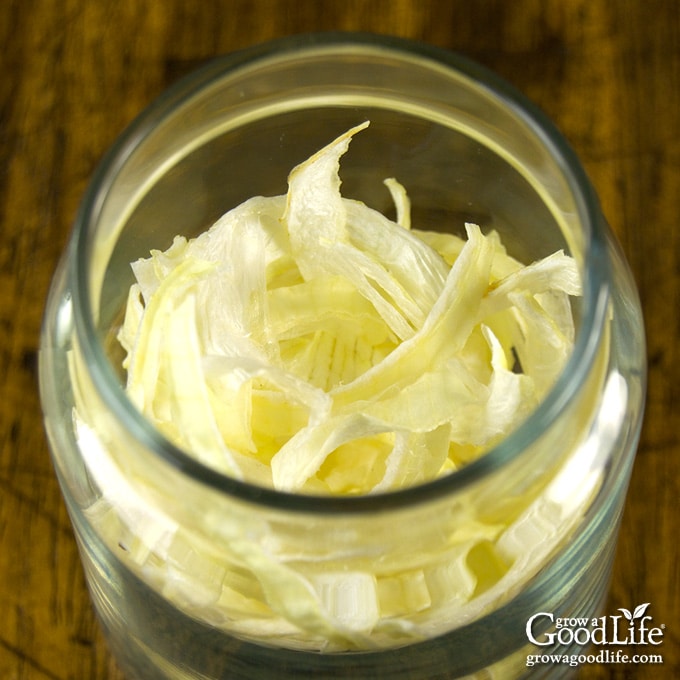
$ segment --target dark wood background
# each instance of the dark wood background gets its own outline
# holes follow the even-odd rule
[[[680,445],[676,410],[680,393],[680,234],[680,3],[676,0],[371,0],[230,0],[2,0],[0,7],[0,519],[0,680],[122,680],[109,656],[90,607],[70,527],[48,457],[36,388],[36,352],[43,305],[52,272],[65,244],[77,205],[99,158],[130,119],[167,86],[210,57],[279,36],[308,31],[357,30],[406,36],[462,52],[490,67],[520,88],[552,117],[579,154],[600,195],[605,214],[622,243],[638,283],[646,317],[649,364],[649,389],[646,419],[623,522],[608,611],[648,602],[656,624],[664,622],[663,666],[608,664],[581,668],[581,678],[680,678],[680,572],[678,504]]]

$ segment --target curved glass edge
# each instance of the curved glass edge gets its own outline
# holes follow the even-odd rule
[[[595,193],[575,154],[557,129],[543,113],[511,85],[484,67],[456,53],[417,42],[394,37],[349,33],[321,33],[284,38],[218,58],[182,79],[157,99],[134,120],[112,146],[96,170],[76,217],[73,236],[69,245],[69,285],[73,299],[75,328],[94,383],[115,415],[141,444],[156,453],[185,475],[220,492],[254,503],[300,512],[359,513],[395,508],[426,502],[462,489],[514,459],[539,436],[573,399],[594,360],[608,306],[610,266],[606,245],[608,228],[603,222]],[[449,68],[474,80],[519,115],[553,152],[574,192],[579,211],[589,229],[584,261],[584,309],[583,324],[564,370],[543,402],[512,434],[478,459],[450,475],[420,485],[381,494],[347,497],[294,494],[249,484],[229,477],[202,464],[166,439],[134,408],[116,379],[97,335],[88,285],[88,263],[92,249],[88,236],[89,225],[96,220],[111,180],[152,127],[201,89],[227,71],[292,52],[314,49],[334,50],[341,47],[378,48],[400,57],[417,56],[437,66]]]

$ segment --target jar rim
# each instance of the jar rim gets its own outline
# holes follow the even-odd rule
[[[595,192],[575,153],[557,128],[538,107],[506,81],[485,67],[456,52],[405,38],[354,32],[305,33],[281,38],[212,59],[170,87],[141,112],[116,140],[98,166],[87,189],[76,217],[69,255],[69,281],[73,302],[74,321],[81,351],[91,373],[93,383],[114,415],[124,423],[136,440],[188,477],[219,492],[244,501],[290,511],[322,513],[366,513],[406,507],[430,501],[462,490],[515,459],[540,436],[574,398],[594,362],[608,303],[609,264],[606,246],[606,229]],[[94,223],[109,184],[136,146],[159,120],[226,73],[244,65],[251,65],[293,52],[348,49],[356,50],[381,50],[396,56],[417,58],[433,67],[442,68],[472,79],[522,118],[551,150],[578,202],[581,222],[587,226],[587,238],[583,256],[583,313],[572,351],[555,383],[539,404],[517,428],[481,456],[457,470],[431,481],[383,493],[350,496],[301,494],[260,486],[236,479],[203,464],[163,436],[130,401],[115,375],[96,330],[88,281],[90,264],[89,224]]]

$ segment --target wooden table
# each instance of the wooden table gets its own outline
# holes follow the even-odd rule
[[[646,419],[622,527],[608,612],[649,601],[655,622],[665,622],[664,666],[608,664],[581,668],[582,678],[680,678],[680,565],[677,504],[680,481],[680,444],[676,409],[680,400],[680,8],[678,0],[530,0],[462,2],[451,0],[252,0],[165,0],[158,3],[124,0],[2,0],[0,14],[0,385],[0,680],[121,680],[92,615],[70,527],[48,456],[36,388],[36,353],[43,305],[52,272],[66,242],[78,202],[101,155],[131,118],[172,82],[208,58],[278,36],[306,31],[359,30],[411,37],[465,53],[500,73],[534,100],[555,121],[578,152],[599,193],[606,214],[622,243],[637,280],[646,316],[649,364],[649,389]]]

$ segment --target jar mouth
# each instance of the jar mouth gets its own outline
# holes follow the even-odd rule
[[[69,277],[75,327],[83,357],[91,372],[92,381],[103,401],[139,442],[189,478],[220,492],[245,501],[291,511],[323,513],[365,513],[409,506],[461,491],[518,457],[554,422],[575,397],[588,374],[596,356],[608,303],[609,262],[607,257],[605,229],[597,197],[575,153],[550,120],[523,95],[493,72],[457,53],[407,39],[361,33],[322,33],[300,35],[280,39],[215,59],[171,87],[140,114],[115,142],[98,167],[82,201],[75,223],[71,244]],[[141,414],[128,398],[116,375],[97,331],[89,282],[91,265],[93,225],[97,223],[104,197],[117,173],[147,134],[167,115],[230,70],[292,52],[353,49],[358,56],[365,50],[378,50],[427,62],[434,68],[449,70],[474,81],[527,125],[558,164],[573,196],[585,237],[582,258],[583,280],[582,313],[572,352],[557,380],[534,411],[503,440],[460,469],[428,482],[384,493],[349,496],[298,494],[255,485],[229,476],[203,464],[167,439]]]

